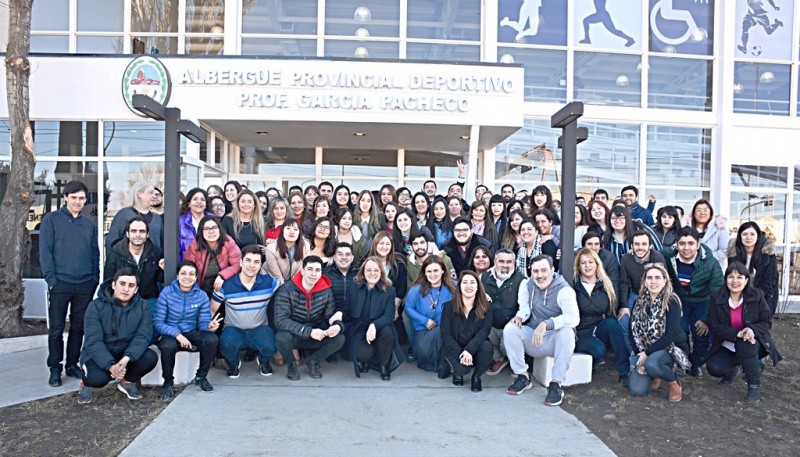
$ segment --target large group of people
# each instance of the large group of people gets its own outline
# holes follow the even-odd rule
[[[130,205],[116,213],[105,240],[104,281],[100,281],[98,232],[91,220],[81,214],[89,189],[76,180],[64,186],[64,207],[43,217],[40,234],[40,261],[49,289],[49,385],[61,386],[63,374],[80,379],[79,404],[91,402],[91,390],[113,381],[129,399],[142,398],[137,383],[161,361],[163,398],[174,396],[174,366],[177,351],[199,352],[200,363],[193,382],[206,393],[214,390],[206,375],[212,367],[223,368],[230,379],[239,378],[242,362],[256,361],[260,375],[271,376],[275,365],[284,366],[289,380],[299,380],[303,363],[312,379],[323,377],[322,363],[352,362],[356,378],[375,370],[384,382],[405,361],[460,386],[468,374],[472,392],[482,391],[482,375],[495,376],[508,366],[514,379],[506,392],[516,396],[531,388],[531,358],[552,357],[553,365],[545,405],[559,406],[573,353],[589,353],[596,367],[612,354],[619,379],[634,396],[647,395],[665,383],[670,402],[682,399],[681,375],[703,376],[703,366],[724,385],[732,384],[741,371],[746,377],[748,401],[761,398],[760,375],[768,359],[775,365],[781,358],[769,333],[777,302],[778,275],[773,243],[755,222],[743,223],[733,237],[707,200],[699,200],[688,215],[678,206],[661,206],[653,217],[657,199],[651,194],[647,208],[640,205],[636,186],[625,186],[615,201],[602,189],[563,206],[546,186],[538,185],[529,194],[505,183],[497,195],[481,184],[469,203],[460,181],[439,196],[435,181],[426,181],[419,192],[384,184],[379,190],[352,191],[346,185],[324,182],[303,188],[252,190],[235,181],[181,193],[177,279],[164,285],[163,217],[155,211],[158,189],[151,183],[137,183],[131,190]],[[575,249],[574,275],[567,279],[560,274],[562,249]],[[575,224],[576,240],[566,245],[561,240],[561,224]],[[63,333],[68,308],[70,320],[65,367]]]

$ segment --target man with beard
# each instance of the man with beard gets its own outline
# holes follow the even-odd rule
[[[504,329],[504,344],[513,373],[517,376],[515,382],[508,388],[507,393],[513,395],[519,395],[532,386],[525,357],[526,354],[535,357],[553,357],[552,381],[550,382],[544,404],[548,406],[559,406],[563,399],[563,390],[560,384],[565,380],[575,345],[575,328],[579,322],[580,318],[575,292],[561,275],[556,274],[551,258],[546,255],[538,255],[531,262],[531,277],[519,299],[519,311]]]
[[[113,245],[106,259],[104,269],[104,280],[114,277],[116,272],[124,268],[131,268],[136,272],[139,295],[147,301],[151,317],[154,316],[156,305],[160,291],[158,283],[163,281],[163,252],[148,239],[149,228],[142,216],[136,216],[128,221],[125,236]]]
[[[464,217],[459,217],[455,219],[453,226],[453,237],[442,247],[451,260],[457,276],[464,270],[470,269],[469,260],[475,248],[479,246],[484,246],[493,254],[494,252],[489,241],[484,237],[474,234],[472,230],[472,224],[470,220]]]
[[[150,209],[153,213],[158,214],[164,214],[164,209],[163,205],[164,201],[163,193],[158,187],[154,187],[154,201],[152,206]]]
[[[407,257],[407,272],[408,288],[416,281],[421,271],[421,267],[423,263],[430,255],[439,255],[447,268],[446,274],[449,274],[455,281],[456,274],[450,257],[443,252],[436,254],[432,254],[430,251],[432,241],[428,240],[424,232],[416,230],[413,230],[409,238],[412,249],[412,254]]]
[[[515,195],[515,190],[513,185],[509,184],[504,184],[501,188],[500,194],[504,202],[507,203],[513,200]]]
[[[505,355],[505,348],[503,342],[503,330],[515,315],[520,307],[520,292],[526,288],[528,280],[516,269],[516,257],[513,251],[503,248],[496,253],[494,267],[480,277],[486,293],[491,298],[492,322],[492,327],[488,338],[494,349],[493,361],[486,374],[490,376],[496,375],[509,363]]]

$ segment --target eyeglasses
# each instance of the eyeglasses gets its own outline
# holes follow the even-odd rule
[[[203,231],[206,232],[218,231],[219,229],[219,227],[215,225],[211,226],[207,226],[203,228]]]
[[[223,204],[212,204],[211,207],[216,209],[220,209],[225,208],[225,205]]]
[[[611,216],[610,219],[610,221],[625,221],[625,217],[623,216]]]
[[[330,231],[331,229],[331,227],[327,225],[319,225],[318,224],[317,229],[324,231]]]

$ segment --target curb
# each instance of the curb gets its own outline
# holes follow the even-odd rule
[[[41,348],[46,348],[48,344],[48,335],[36,335],[31,336],[0,339],[0,355],[31,350]]]

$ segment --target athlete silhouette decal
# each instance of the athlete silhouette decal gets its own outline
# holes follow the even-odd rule
[[[513,21],[508,17],[503,18],[500,22],[500,27],[510,27],[517,31],[515,41],[518,41],[527,36],[537,36],[541,20],[540,13],[540,9],[542,5],[542,0],[523,0],[517,21]]]
[[[625,46],[629,47],[636,43],[634,39],[616,28],[606,7],[606,0],[593,0],[595,12],[583,19],[584,38],[580,40],[580,43],[587,44],[591,44],[590,29],[590,25],[598,23],[602,24],[609,33],[626,40]]]
[[[743,16],[742,27],[741,44],[736,47],[742,52],[746,54],[748,50],[749,32],[752,27],[760,25],[768,35],[772,35],[778,28],[784,25],[782,21],[774,18],[774,22],[770,23],[769,14],[766,8],[764,0],[744,0],[747,4],[747,13]],[[780,7],[775,4],[774,0],[766,0],[775,12],[780,11]],[[761,53],[761,47],[754,46],[753,54],[757,55]]]

